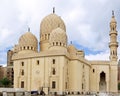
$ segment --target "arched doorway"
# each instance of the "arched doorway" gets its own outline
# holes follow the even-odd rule
[[[103,71],[102,73],[101,71],[100,76],[99,89],[100,92],[105,92],[106,90],[106,75]]]

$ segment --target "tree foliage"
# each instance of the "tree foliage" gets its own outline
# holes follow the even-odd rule
[[[0,85],[3,87],[9,87],[11,83],[11,81],[6,77],[2,78],[0,81]]]
[[[118,84],[118,90],[120,90],[120,81]]]

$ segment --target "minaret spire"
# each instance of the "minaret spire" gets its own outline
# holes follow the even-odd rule
[[[117,39],[117,34],[118,36],[116,28],[117,27],[117,23],[115,19],[114,12],[113,10],[112,12],[112,18],[110,24],[110,34],[109,32],[110,40],[109,46],[110,50],[110,61],[117,61],[118,58],[117,53],[118,44]]]
[[[30,27],[28,27],[28,32],[30,32]]]
[[[114,17],[114,10],[112,10],[112,17]]]
[[[55,7],[53,7],[53,13],[55,13]]]

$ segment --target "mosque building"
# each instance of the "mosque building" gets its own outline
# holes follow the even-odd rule
[[[117,25],[117,23],[115,19],[114,12],[112,13],[112,17],[110,23],[110,30],[109,34],[110,38],[109,46],[110,52],[109,60],[108,61],[94,60],[90,61],[90,60],[85,59],[85,55],[83,50],[78,50],[75,46],[71,44],[67,44],[68,40],[66,32],[66,27],[64,22],[61,18],[60,16],[56,15],[54,11],[50,14],[43,18],[40,25],[40,42],[37,39],[30,31],[30,29],[24,34],[19,38],[19,40],[18,44],[14,46],[13,53],[11,59],[13,63],[14,77],[14,88],[23,88],[28,91],[37,90],[44,90],[45,93],[52,92],[56,92],[60,94],[64,92],[76,93],[77,92],[117,92],[117,86],[118,68],[117,70],[118,63],[117,58],[118,60],[117,52],[118,44],[117,40],[117,36],[118,34],[116,29]]]

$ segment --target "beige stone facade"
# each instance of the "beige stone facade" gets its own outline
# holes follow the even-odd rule
[[[89,91],[96,92],[117,92],[117,49],[118,45],[117,38],[117,33],[116,28],[117,24],[113,13],[112,19],[110,23],[110,41],[109,45],[110,51],[110,60],[108,61],[90,61],[85,59],[83,50],[79,50],[75,48],[72,44],[68,45],[67,43],[67,39],[66,28],[63,20],[58,16],[54,13],[52,13],[44,18],[41,22],[40,29],[40,45],[38,45],[38,41],[34,35],[30,32],[30,30],[24,34],[20,37],[18,45],[14,48],[13,52],[16,48],[17,51],[13,54],[12,58],[14,66],[14,88],[25,88],[25,90],[30,91],[39,90],[43,89],[46,93],[51,92],[56,92],[60,93],[65,92],[91,92]],[[40,46],[40,51],[38,51],[38,46]]]
[[[7,75],[6,73],[7,78],[11,81],[11,86],[9,87],[13,87],[14,79],[14,74],[13,65],[12,56],[15,52],[15,49],[14,51],[10,50],[8,50],[7,55],[7,68],[6,66],[7,70],[6,69],[7,73],[6,71]]]
[[[120,61],[119,59],[118,66],[118,83],[120,83]]]
[[[6,72],[7,68],[2,66],[0,66],[0,79],[4,79],[2,78],[6,77],[7,73]]]

